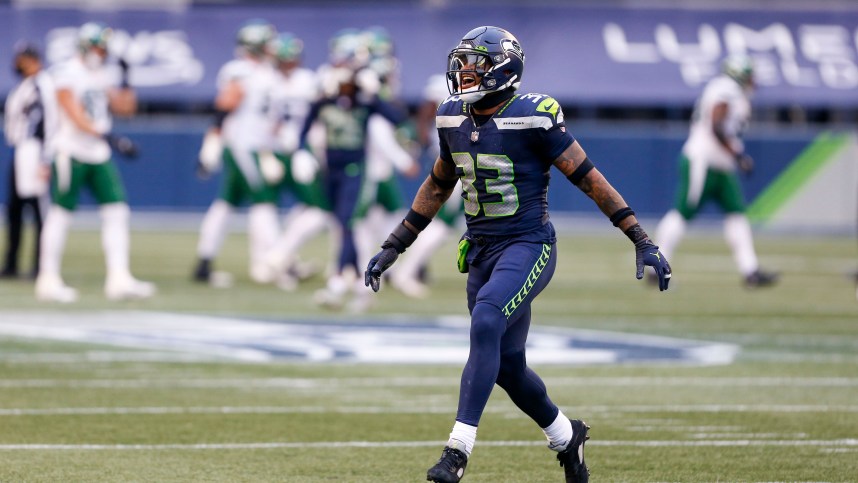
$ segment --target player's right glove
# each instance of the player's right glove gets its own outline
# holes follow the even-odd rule
[[[640,280],[644,275],[644,270],[645,266],[652,266],[658,278],[660,292],[661,291],[667,290],[671,275],[671,268],[666,258],[659,250],[659,247],[653,243],[650,239],[646,238],[635,243],[636,257],[636,278]]]
[[[128,137],[119,135],[106,134],[105,139],[112,148],[125,158],[135,160],[139,154],[139,149],[136,143]]]
[[[754,161],[752,157],[744,153],[741,153],[736,156],[736,162],[738,167],[741,171],[747,175],[749,175],[753,172],[754,166]]]
[[[381,275],[385,271],[397,260],[399,253],[393,245],[386,241],[382,245],[382,250],[374,256],[370,260],[365,273],[365,285],[372,288],[373,292],[378,292],[380,288]]]
[[[398,256],[406,250],[417,238],[418,234],[405,226],[405,221],[408,221],[420,230],[424,229],[431,219],[422,216],[410,210],[403,221],[395,227],[387,239],[381,246],[382,250],[373,257],[368,264],[365,274],[365,285],[372,288],[373,292],[378,292],[380,287],[381,275],[385,271],[397,260]]]

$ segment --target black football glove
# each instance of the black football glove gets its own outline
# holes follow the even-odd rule
[[[130,88],[129,77],[129,64],[125,58],[119,58],[118,63],[120,69],[121,79],[120,84],[123,89]]]
[[[399,255],[398,250],[386,241],[382,246],[382,250],[378,253],[369,261],[365,274],[365,285],[372,288],[373,292],[378,292],[380,288],[381,277],[382,273],[388,269],[397,259]]]
[[[136,159],[139,154],[139,150],[137,144],[128,137],[119,135],[108,134],[104,137],[114,150],[127,159]]]
[[[644,275],[644,270],[645,266],[652,266],[658,278],[660,292],[661,291],[667,290],[671,275],[671,268],[667,260],[658,249],[658,246],[648,239],[644,239],[635,243],[636,257],[636,278],[640,280]]]
[[[754,161],[752,157],[744,153],[736,155],[736,162],[739,169],[745,174],[749,176],[751,175],[754,169]]]

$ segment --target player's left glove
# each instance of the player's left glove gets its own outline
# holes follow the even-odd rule
[[[139,149],[136,143],[126,136],[107,134],[105,138],[111,147],[121,155],[126,158],[131,159],[136,159],[139,154]]]
[[[661,291],[667,290],[671,275],[671,268],[667,260],[658,248],[660,248],[647,238],[639,241],[635,243],[636,257],[636,278],[640,280],[644,275],[644,270],[645,266],[652,266],[658,278],[660,292]]]

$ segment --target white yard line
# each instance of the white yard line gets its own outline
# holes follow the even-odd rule
[[[203,378],[183,379],[157,378],[107,379],[0,379],[0,388],[91,388],[114,389],[139,388],[183,388],[206,389],[251,388],[280,388],[297,389],[391,387],[441,387],[458,385],[459,381],[456,377],[363,377],[359,378],[243,378],[207,379]],[[592,386],[623,387],[634,386],[657,387],[662,386],[683,387],[687,386],[710,387],[858,387],[858,378],[840,377],[644,377],[545,377],[543,381],[552,386]]]
[[[455,406],[443,406],[401,407],[393,406],[217,406],[191,407],[77,407],[55,408],[0,408],[0,416],[44,416],[67,415],[126,415],[149,414],[301,414],[305,413],[322,414],[328,413],[349,414],[412,414],[443,413],[453,411]],[[746,405],[736,405],[641,405],[619,406],[580,406],[575,409],[580,413],[694,413],[725,412],[812,413],[830,412],[849,413],[858,412],[858,405],[768,405],[764,404]],[[514,413],[510,407],[487,408],[486,412],[501,413]]]
[[[279,442],[257,443],[210,443],[188,444],[6,444],[0,445],[0,450],[225,450],[282,449],[357,448],[383,448],[428,447],[443,445],[443,441],[393,441],[381,442],[359,441],[336,441],[332,442]],[[832,448],[849,448],[858,446],[858,439],[814,440],[742,440],[700,441],[672,440],[627,441],[623,440],[594,440],[587,442],[588,446],[635,447],[703,447],[794,446]],[[545,446],[545,441],[480,441],[480,446]]]

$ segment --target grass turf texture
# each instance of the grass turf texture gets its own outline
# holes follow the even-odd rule
[[[673,262],[675,278],[665,294],[634,279],[633,249],[620,234],[561,237],[558,269],[551,284],[534,305],[534,324],[672,336],[734,343],[743,347],[735,364],[701,367],[662,365],[537,367],[554,399],[568,415],[585,419],[593,427],[587,455],[593,481],[855,481],[858,469],[858,305],[849,275],[855,267],[855,240],[844,238],[761,238],[757,242],[763,265],[783,271],[783,281],[773,289],[743,290],[721,236],[687,238]],[[136,351],[108,346],[2,338],[0,352],[0,481],[276,481],[319,482],[420,481],[439,455],[455,415],[460,366],[433,366],[207,362],[135,357]],[[190,283],[196,235],[189,233],[134,232],[131,261],[136,276],[157,283],[161,294],[153,300],[114,304],[102,295],[103,261],[98,232],[72,231],[63,268],[67,282],[81,291],[81,302],[70,307],[48,306],[52,310],[140,310],[257,316],[274,319],[304,316],[349,320],[347,315],[321,311],[312,304],[312,293],[323,281],[311,280],[293,294],[252,284],[246,277],[246,240],[236,234],[229,239],[217,266],[236,274],[236,287],[223,291]],[[562,472],[539,431],[498,389],[489,403],[465,481],[562,481]],[[454,270],[454,248],[452,243],[432,261],[433,296],[424,302],[407,299],[385,286],[371,314],[413,316],[465,314],[464,277]],[[47,308],[34,299],[29,281],[0,281],[0,312]],[[325,242],[310,247],[309,258],[323,259]]]

